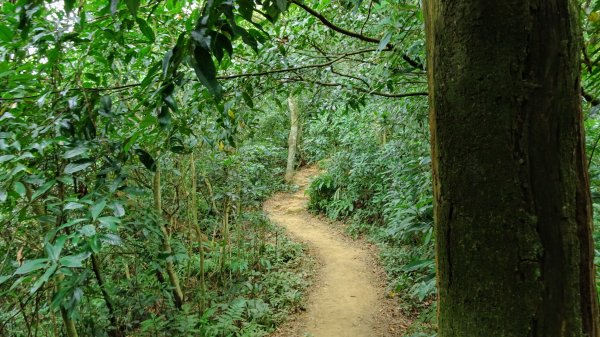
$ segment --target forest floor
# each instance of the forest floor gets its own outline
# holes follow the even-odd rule
[[[323,218],[310,214],[307,209],[308,196],[304,195],[311,178],[319,173],[315,167],[309,167],[297,172],[294,183],[300,187],[295,193],[278,193],[265,203],[265,210],[273,222],[286,229],[291,238],[307,244],[310,254],[316,258],[318,266],[304,306],[305,310],[294,315],[271,336],[274,337],[335,337],[339,336],[352,337],[401,336],[410,321],[401,313],[396,301],[386,296],[386,278],[377,258],[377,249],[371,244],[362,240],[353,240],[345,235],[340,225],[333,224]]]

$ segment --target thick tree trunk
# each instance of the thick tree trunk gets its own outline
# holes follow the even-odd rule
[[[291,123],[290,131],[288,139],[288,157],[285,178],[286,182],[291,182],[293,178],[294,174],[294,168],[297,146],[298,133],[299,129],[298,125],[299,117],[298,106],[296,101],[294,97],[290,95],[288,99],[288,104],[290,112],[290,125]]]
[[[598,306],[594,279],[589,186],[585,163],[579,76],[579,57],[580,45],[577,0],[426,0],[423,7],[426,19],[430,100],[430,120],[434,186],[439,300],[439,337],[505,336],[524,337],[599,337]]]

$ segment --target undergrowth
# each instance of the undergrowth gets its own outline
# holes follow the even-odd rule
[[[308,188],[310,210],[326,214],[329,218],[347,221],[349,233],[354,236],[365,235],[380,247],[381,260],[389,278],[389,293],[399,298],[398,302],[414,321],[407,331],[407,336],[432,336],[435,332],[435,281],[432,219],[433,220],[427,133],[422,131],[424,114],[416,112],[402,116],[404,110],[393,109],[398,114],[378,113],[374,115],[348,113],[329,118],[338,122],[323,133],[323,124],[329,119],[321,116],[311,121],[306,140],[308,144],[332,144],[330,152],[325,151],[326,146],[317,147],[321,152],[312,152],[314,160],[328,156],[321,164],[326,171],[315,179]],[[421,120],[420,126],[414,119]]]

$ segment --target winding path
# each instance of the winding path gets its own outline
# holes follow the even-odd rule
[[[308,213],[306,209],[307,201],[305,190],[311,178],[319,172],[314,168],[306,168],[297,173],[294,181],[300,188],[296,193],[279,193],[265,203],[265,210],[273,222],[286,229],[291,237],[308,245],[310,253],[316,257],[319,263],[316,273],[317,279],[310,292],[305,311],[275,332],[273,336],[348,337],[394,336],[395,329],[384,322],[389,320],[389,309],[385,299],[381,276],[378,272],[371,252],[355,244],[334,230],[324,221]]]

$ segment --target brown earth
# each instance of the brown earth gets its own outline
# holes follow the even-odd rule
[[[311,179],[319,173],[315,167],[303,169],[296,174],[295,183],[300,187],[296,193],[279,193],[265,203],[265,210],[273,222],[286,229],[291,238],[307,244],[309,248],[309,254],[314,256],[317,260],[316,276],[310,289],[304,311],[294,315],[270,337],[290,337],[294,336],[309,337],[353,337],[400,336],[408,323],[407,319],[401,314],[395,301],[386,297],[385,275],[377,261],[377,249],[372,245],[363,241],[353,241],[341,233],[339,226],[333,226],[326,220],[310,214],[306,209],[308,198],[305,194],[305,190]]]

